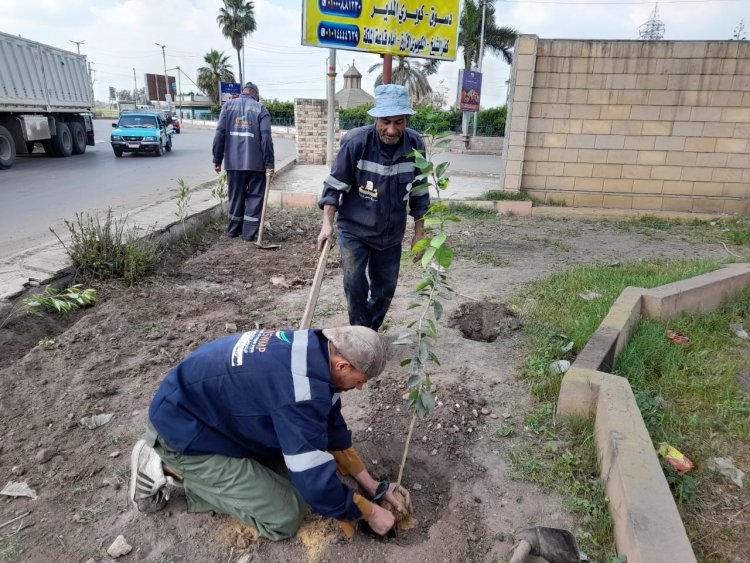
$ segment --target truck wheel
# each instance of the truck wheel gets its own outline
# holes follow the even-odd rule
[[[120,149],[114,148],[113,146],[113,150],[114,154],[117,158],[121,158],[123,155],[123,151]]]
[[[86,135],[83,126],[77,122],[70,122],[69,127],[72,139],[72,153],[77,155],[85,153],[86,149]]]
[[[66,123],[58,122],[57,124],[57,134],[51,140],[52,147],[55,157],[67,157],[72,154],[73,146],[72,136],[69,128]]]
[[[155,155],[159,157],[163,156],[163,155],[165,151],[164,146],[160,143],[157,148],[153,149],[155,150]]]
[[[169,141],[168,139],[166,146],[165,144],[165,148],[166,152],[171,152],[172,150],[172,143],[171,138]]]
[[[16,150],[15,143],[8,129],[0,125],[0,169],[6,169],[12,166],[16,157]]]

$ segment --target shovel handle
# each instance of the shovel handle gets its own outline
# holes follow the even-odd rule
[[[324,246],[321,252],[309,297],[305,309],[300,326],[301,329],[309,329],[311,324],[315,308],[319,295],[323,277],[329,253],[332,245],[330,241],[327,241]]]
[[[262,239],[264,227],[265,219],[265,215],[268,197],[268,193],[270,189],[271,177],[270,173],[266,172],[266,184],[264,192],[261,214],[260,223],[258,234],[256,239],[258,246],[262,246]]]

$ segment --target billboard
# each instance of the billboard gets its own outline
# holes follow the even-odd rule
[[[144,78],[145,82],[148,99],[156,101],[167,101],[166,96],[167,92],[165,82],[165,76],[162,74],[153,74],[147,73]],[[173,86],[176,80],[174,76],[168,76],[168,82],[170,85],[170,101],[176,97],[177,93]]]
[[[302,44],[312,46],[369,52],[373,53],[450,60],[456,60],[459,11],[459,0],[303,0],[303,11]]]
[[[459,71],[459,81],[458,106],[460,110],[479,112],[480,105],[482,73],[475,71],[471,71],[463,69]]]
[[[242,91],[240,83],[219,82],[220,90],[220,105],[223,106],[228,100],[239,97]]]

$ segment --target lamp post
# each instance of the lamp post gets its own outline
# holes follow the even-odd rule
[[[163,63],[165,83],[165,101],[167,105],[167,109],[171,111],[171,107],[168,96],[169,96],[169,87],[167,74],[165,54],[165,44],[154,43],[158,46],[161,47],[163,56]],[[157,99],[158,97],[158,81],[157,83]]]
[[[80,56],[80,45],[86,42],[84,41],[86,40],[79,41],[69,40],[69,42],[76,44],[77,48],[77,52]]]
[[[170,69],[166,71],[177,70],[178,83],[177,96],[178,109],[179,113],[179,117],[182,118],[182,114],[181,103],[182,99],[181,94],[181,69],[179,65],[177,67]]]
[[[482,68],[484,45],[485,23],[486,0],[480,0],[482,4],[482,17],[481,21],[480,44],[479,54],[478,61],[478,70],[481,74]],[[479,112],[476,112],[474,117],[473,130],[473,136],[476,136],[477,130],[477,124],[478,120]]]

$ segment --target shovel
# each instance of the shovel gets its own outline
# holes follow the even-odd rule
[[[311,291],[305,308],[300,326],[301,330],[310,328],[316,304],[318,299],[328,257],[332,245],[331,241],[327,241],[322,249],[313,281]]]
[[[271,244],[263,245],[262,239],[265,222],[265,216],[269,190],[270,192],[271,175],[267,171],[266,176],[266,188],[265,186],[259,229],[257,239],[254,243],[256,246],[262,249],[277,249],[279,246],[275,244]]]
[[[524,529],[514,535],[518,541],[513,548],[509,563],[521,563],[525,562],[529,554],[541,557],[552,563],[580,563],[580,556],[575,537],[569,530],[537,526],[538,527]]]

